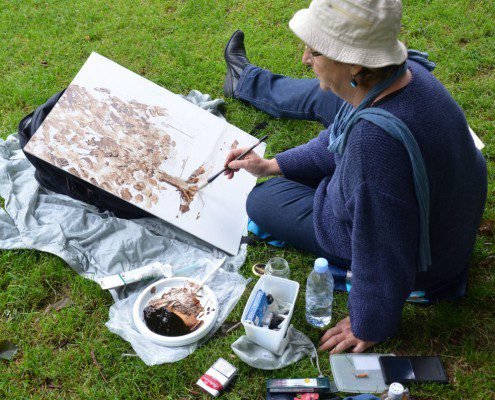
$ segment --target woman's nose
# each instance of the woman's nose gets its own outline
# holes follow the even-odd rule
[[[305,49],[305,50],[302,56],[302,63],[308,66],[312,66],[312,57],[308,49]]]

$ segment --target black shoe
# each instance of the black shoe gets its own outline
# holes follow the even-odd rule
[[[227,66],[227,71],[224,83],[224,93],[226,97],[233,97],[240,77],[243,70],[249,63],[244,45],[244,31],[238,30],[233,33],[226,46],[224,51],[224,55]]]

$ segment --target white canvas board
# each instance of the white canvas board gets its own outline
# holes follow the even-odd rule
[[[482,150],[485,146],[483,142],[481,140],[472,129],[472,128],[468,126],[469,130],[470,133],[474,141],[476,147],[480,150]]]
[[[210,176],[222,169],[226,157],[232,146],[247,147],[257,143],[257,139],[225,121],[218,118],[165,89],[96,53],[92,53],[64,94],[26,146],[25,151],[101,188],[231,254],[236,255],[247,219],[244,203],[257,179],[245,171],[239,171],[231,181],[222,175],[204,189],[195,193],[188,205],[188,196]],[[254,151],[263,156],[266,145],[262,143]],[[179,191],[178,187],[189,190]]]

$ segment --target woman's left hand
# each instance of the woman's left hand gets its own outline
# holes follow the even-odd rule
[[[327,331],[320,340],[320,345],[319,350],[327,350],[332,349],[329,354],[334,354],[342,352],[352,347],[353,347],[352,352],[359,354],[379,342],[364,341],[355,337],[351,330],[350,316],[346,318],[337,323],[336,326]]]

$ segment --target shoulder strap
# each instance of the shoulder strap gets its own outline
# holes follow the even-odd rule
[[[381,128],[394,138],[398,140],[405,146],[412,164],[414,184],[419,210],[420,234],[418,264],[418,271],[424,272],[431,263],[431,259],[429,233],[429,182],[423,157],[416,141],[413,135],[407,126],[398,118],[391,113],[380,108],[373,107],[360,110],[356,113],[353,121],[353,125],[360,119],[368,121]]]

